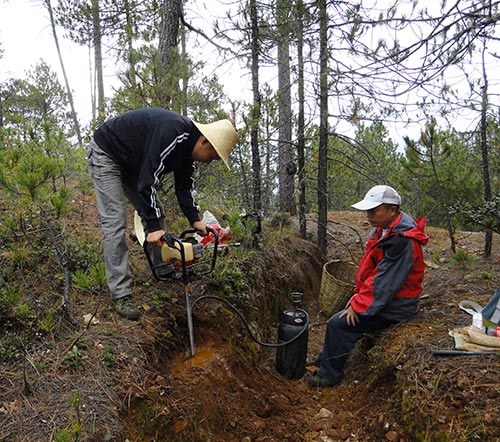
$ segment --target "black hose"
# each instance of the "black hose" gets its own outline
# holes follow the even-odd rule
[[[200,300],[209,299],[213,299],[219,301],[223,303],[238,316],[243,323],[248,333],[254,342],[260,345],[265,347],[276,348],[285,346],[293,342],[299,338],[308,329],[309,321],[309,315],[305,310],[297,308],[297,310],[303,313],[306,317],[306,323],[299,333],[289,340],[284,342],[278,343],[266,343],[259,340],[255,338],[251,330],[242,313],[232,304],[228,301],[220,297],[212,295],[205,295],[197,298],[194,301],[191,305],[192,310],[195,306]]]

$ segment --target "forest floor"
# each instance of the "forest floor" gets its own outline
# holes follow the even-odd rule
[[[471,324],[471,317],[458,308],[459,300],[470,299],[484,305],[500,284],[500,239],[495,236],[492,258],[481,258],[484,238],[481,233],[457,233],[458,247],[476,258],[471,263],[453,263],[445,231],[428,227],[430,241],[425,250],[427,266],[419,313],[410,321],[361,341],[349,360],[343,382],[335,388],[323,389],[309,388],[304,378],[293,380],[282,377],[275,369],[276,350],[255,346],[236,317],[216,302],[207,303],[194,312],[196,356],[190,358],[184,298],[187,289],[195,296],[208,293],[202,280],[185,286],[178,282],[160,283],[153,280],[138,247],[132,247],[131,261],[137,282],[134,295],[146,311],[140,321],[127,321],[116,316],[106,293],[75,298],[75,317],[96,314],[89,328],[29,344],[28,356],[0,368],[0,441],[18,442],[59,441],[163,441],[262,442],[266,441],[431,442],[500,442],[500,359],[495,355],[433,357],[432,349],[454,349],[454,343],[448,331]],[[312,325],[309,332],[308,355],[312,360],[321,348],[328,313],[319,310],[319,295],[323,263],[335,259],[354,261],[360,258],[369,225],[358,211],[330,213],[328,258],[322,255],[312,243],[289,235],[263,250],[270,274],[254,282],[266,302],[286,309],[289,291],[305,291],[304,308],[310,312]],[[78,227],[91,238],[101,235],[94,211],[89,210],[89,218]],[[260,306],[250,305],[257,312]],[[314,223],[308,229],[315,232]]]

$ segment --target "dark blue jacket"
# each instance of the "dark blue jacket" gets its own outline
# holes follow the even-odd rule
[[[138,191],[141,199],[143,216],[149,232],[160,230],[161,211],[156,202],[156,194],[165,174],[174,172],[175,190],[179,205],[191,224],[199,219],[199,209],[195,203],[193,195],[193,173],[194,167],[192,152],[200,133],[190,119],[168,110],[157,108],[147,108],[127,112],[103,123],[94,134],[94,139],[98,146],[112,157],[122,170],[122,181],[128,186]]]

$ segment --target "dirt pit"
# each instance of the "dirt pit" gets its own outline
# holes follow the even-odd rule
[[[131,402],[129,411],[134,430],[129,431],[129,440],[216,441],[260,442],[265,441],[361,441],[365,442],[454,441],[500,441],[500,432],[498,428],[500,384],[498,380],[499,360],[495,355],[478,356],[438,357],[432,355],[432,349],[453,349],[453,341],[448,334],[450,329],[470,324],[470,318],[457,307],[461,299],[472,299],[484,304],[494,291],[499,280],[497,255],[489,259],[481,258],[482,235],[464,233],[457,237],[459,246],[476,257],[473,263],[452,263],[445,232],[430,228],[431,241],[426,250],[428,263],[420,312],[410,322],[361,341],[349,360],[344,381],[333,389],[310,389],[304,379],[290,380],[276,372],[276,350],[257,346],[249,339],[242,325],[214,313],[216,306],[206,315],[195,314],[196,356],[190,359],[187,351],[166,357],[159,370],[162,387],[158,387],[158,379],[153,378],[150,387],[156,392]],[[360,240],[370,229],[363,218],[343,213],[333,218],[329,259],[356,260],[362,251]],[[319,308],[317,297],[312,296],[307,305],[313,325],[309,331],[308,360],[314,360],[322,345],[326,316]],[[316,273],[316,296],[322,273],[319,269]],[[234,336],[225,326],[230,324],[238,330]],[[274,256],[276,260],[286,263],[282,256]],[[271,291],[280,289],[278,284]]]

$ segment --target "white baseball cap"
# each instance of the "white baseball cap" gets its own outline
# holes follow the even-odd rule
[[[379,206],[382,204],[401,205],[401,198],[399,194],[392,187],[385,185],[378,185],[373,187],[368,191],[363,199],[357,203],[350,206],[356,209],[365,211],[370,210]]]

